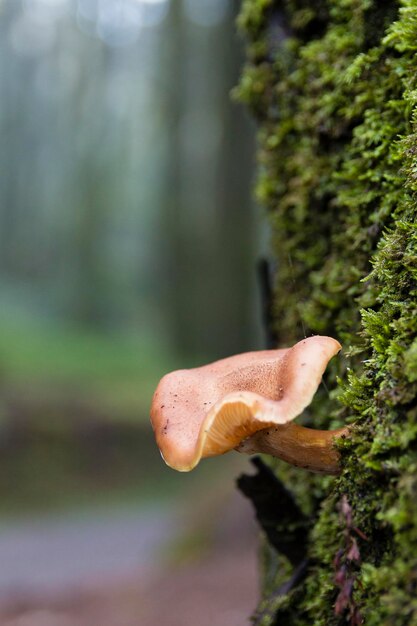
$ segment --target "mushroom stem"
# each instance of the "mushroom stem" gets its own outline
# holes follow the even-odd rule
[[[235,448],[239,452],[248,454],[265,453],[281,459],[293,465],[307,469],[314,472],[335,475],[340,474],[340,456],[334,445],[334,439],[347,436],[349,431],[348,427],[328,431],[306,428],[290,422],[286,424],[267,428],[259,431]]]

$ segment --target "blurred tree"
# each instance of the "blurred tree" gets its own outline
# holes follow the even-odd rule
[[[250,269],[254,245],[253,212],[248,190],[251,176],[251,128],[240,110],[229,102],[229,91],[236,81],[241,54],[234,32],[234,10],[229,0],[199,3],[192,0],[136,1],[57,0],[54,4],[43,0],[6,0],[0,14],[1,35],[0,86],[3,95],[0,113],[2,179],[0,185],[0,283],[7,314],[29,315],[98,328],[144,333],[167,340],[183,353],[221,355],[250,346],[253,331]],[[239,237],[235,234],[238,217]]]
[[[166,210],[161,216],[161,230],[164,234],[162,282],[164,286],[166,307],[172,312],[172,334],[177,348],[184,353],[204,353],[217,357],[235,352],[249,346],[253,334],[251,278],[255,240],[253,211],[249,191],[252,168],[252,131],[241,110],[230,102],[229,94],[236,81],[241,63],[241,50],[236,40],[234,24],[235,14],[231,3],[226,0],[218,6],[219,16],[210,14],[208,26],[193,3],[178,1],[171,4],[170,18],[166,25],[167,36],[164,41],[164,65],[166,72],[167,99],[166,132],[168,138],[166,192]]]

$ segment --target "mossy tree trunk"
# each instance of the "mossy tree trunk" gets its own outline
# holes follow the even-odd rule
[[[268,212],[273,234],[272,247],[277,263],[274,304],[275,328],[283,345],[311,334],[329,334],[339,339],[345,350],[330,366],[327,381],[306,416],[306,422],[325,429],[348,423],[354,424],[351,437],[341,445],[342,469],[340,478],[319,477],[277,462],[272,466],[276,476],[289,488],[308,522],[303,574],[285,586],[296,566],[264,541],[263,598],[254,619],[256,624],[293,626],[354,624],[403,626],[417,623],[417,118],[417,1],[337,0],[243,0],[239,24],[246,37],[248,60],[237,91],[239,99],[248,105],[259,123],[259,174],[256,194]],[[285,526],[275,529],[285,535]]]

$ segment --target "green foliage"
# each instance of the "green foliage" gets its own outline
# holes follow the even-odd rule
[[[248,61],[236,94],[246,103],[259,121],[259,174],[256,195],[267,208],[273,231],[272,246],[278,262],[275,305],[276,323],[283,344],[302,338],[302,332],[336,335],[344,345],[344,357],[332,365],[329,382],[339,379],[339,391],[329,395],[322,391],[310,413],[317,425],[331,426],[348,421],[356,423],[351,436],[340,444],[344,472],[339,478],[329,480],[276,464],[276,472],[293,488],[302,506],[316,514],[310,542],[311,564],[307,578],[297,589],[281,599],[265,593],[259,625],[329,626],[355,622],[359,613],[369,626],[417,624],[417,407],[417,53],[417,1],[331,0],[314,3],[303,0],[260,1],[245,0],[240,21],[248,41]],[[352,570],[353,587],[348,606],[338,614],[335,608],[341,590],[335,579],[335,557],[343,547],[343,529],[337,505],[346,498],[360,533],[357,538],[360,558]],[[275,562],[277,581],[279,561]]]
[[[169,352],[145,336],[99,333],[71,326],[55,325],[51,323],[41,325],[24,318],[13,320],[7,317],[0,317],[0,386],[6,399],[10,394],[20,396],[23,403],[36,407],[41,404],[45,408],[49,404],[62,408],[69,405],[77,412],[76,407],[89,407],[91,411],[101,413],[111,420],[148,420],[149,402],[162,371],[172,369],[173,359]],[[4,400],[0,405],[0,421],[8,416]]]

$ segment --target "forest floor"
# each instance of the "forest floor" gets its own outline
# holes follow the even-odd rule
[[[242,551],[228,552],[217,551],[202,561],[144,576],[139,576],[94,588],[86,588],[71,592],[40,596],[23,595],[7,601],[0,608],[0,626],[226,626],[243,626],[249,623],[249,617],[255,607],[257,598],[257,585],[256,566],[253,549],[246,547]]]
[[[32,537],[32,542],[38,546],[39,554],[30,549],[30,539],[22,528],[15,530],[15,547],[10,543],[13,536],[3,536],[10,555],[19,553],[18,546],[23,550],[25,578],[13,562],[7,563],[7,551],[2,545],[0,531],[0,554],[5,578],[20,580],[20,584],[9,590],[0,578],[0,626],[197,626],[245,626],[256,604],[258,588],[256,534],[252,511],[246,501],[236,494],[231,494],[220,508],[222,512],[210,502],[192,520],[185,533],[177,531],[184,526],[184,520],[167,512],[165,523],[152,523],[152,517],[136,519],[131,515],[124,520],[120,514],[109,521],[95,523],[92,519],[82,523],[69,520],[43,530],[43,541],[55,542],[54,557],[40,559],[45,547]],[[126,557],[126,549],[130,544],[132,552],[139,549],[144,557],[135,569]],[[113,556],[103,554],[107,536],[110,544],[115,536],[119,536]],[[164,541],[172,533],[172,541],[161,557],[157,539],[158,532]],[[93,553],[100,554],[101,575],[91,569]],[[122,558],[117,568],[109,568],[112,559],[117,564],[117,550]],[[31,569],[36,585],[30,584]],[[59,558],[63,565],[60,570]]]

